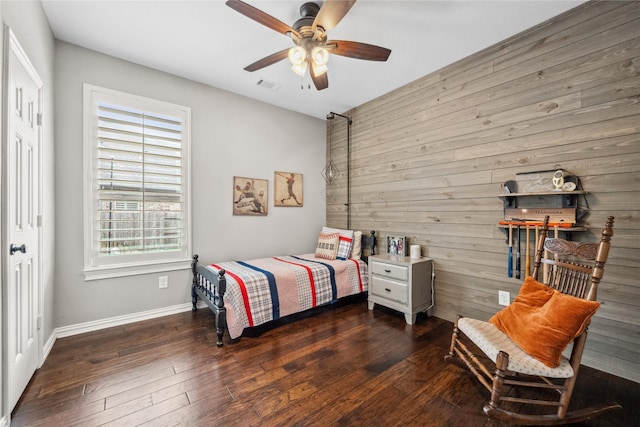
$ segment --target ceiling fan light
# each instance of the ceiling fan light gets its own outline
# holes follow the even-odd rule
[[[319,65],[314,62],[312,65],[315,76],[319,76],[327,72],[328,71],[328,67],[325,65]]]
[[[311,53],[311,57],[314,63],[320,66],[324,66],[328,63],[329,57],[329,53],[327,49],[323,47],[317,46],[312,49]]]
[[[301,64],[306,63],[306,58],[307,54],[305,49],[300,46],[296,46],[290,49],[289,48],[288,56],[290,63],[295,66]]]
[[[303,62],[299,64],[293,64],[291,68],[293,72],[300,76],[304,76],[307,70],[307,62]]]

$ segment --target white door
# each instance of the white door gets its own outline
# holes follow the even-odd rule
[[[5,147],[6,159],[5,167],[6,191],[4,195],[7,241],[5,264],[7,273],[6,292],[7,328],[6,333],[9,412],[14,407],[39,364],[39,340],[38,325],[40,290],[39,282],[40,240],[38,223],[40,204],[40,141],[41,137],[40,120],[42,85],[41,81],[12,34],[7,34],[10,46],[7,58],[8,64],[6,76],[5,94],[7,98]]]

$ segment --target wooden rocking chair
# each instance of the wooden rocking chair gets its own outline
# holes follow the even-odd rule
[[[472,372],[479,381],[491,394],[490,402],[482,408],[487,416],[503,421],[525,425],[557,425],[583,421],[622,407],[616,403],[607,403],[569,412],[568,410],[587,336],[588,316],[573,335],[568,335],[567,343],[574,339],[569,359],[561,355],[564,346],[556,350],[560,364],[552,368],[526,352],[509,337],[528,333],[535,329],[531,322],[532,317],[525,320],[514,315],[508,319],[519,321],[508,335],[496,326],[500,321],[499,313],[487,322],[459,316],[454,326],[450,351],[444,358],[448,361]],[[563,299],[580,304],[595,305],[598,285],[603,275],[603,269],[608,256],[614,218],[608,218],[599,243],[578,243],[556,238],[548,238],[548,217],[546,217],[536,247],[532,276],[527,278],[516,300],[502,312],[513,307],[512,315],[527,302],[528,295],[523,295],[527,281],[534,283],[541,295],[554,295],[547,301]],[[555,316],[561,320],[561,329],[565,327],[566,305]],[[532,345],[538,345],[542,335],[533,333]],[[540,272],[544,273],[543,285],[534,280]],[[469,345],[462,341],[464,336],[475,345]],[[476,348],[484,353],[473,354]],[[548,308],[554,304],[540,303]],[[579,300],[562,295],[571,295]]]

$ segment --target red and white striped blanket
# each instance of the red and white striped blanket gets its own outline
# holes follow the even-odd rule
[[[208,267],[217,272],[223,268],[226,272],[227,288],[224,297],[227,325],[231,338],[236,338],[241,335],[244,328],[255,326],[318,306],[334,302],[343,297],[358,294],[368,289],[368,281],[367,264],[360,260],[351,259],[345,260],[330,260],[315,258],[313,253],[295,256],[283,256],[242,261],[231,261],[212,264]]]

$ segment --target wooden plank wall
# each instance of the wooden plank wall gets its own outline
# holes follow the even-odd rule
[[[487,320],[498,308],[498,290],[510,291],[513,300],[522,281],[508,278],[505,233],[495,226],[503,214],[499,186],[507,180],[543,178],[551,174],[527,175],[531,171],[564,169],[581,178],[590,212],[585,221],[588,231],[572,234],[574,241],[597,237],[608,215],[615,215],[615,236],[599,297],[603,304],[592,323],[584,364],[640,383],[640,2],[588,2],[562,15],[345,113],[353,118],[351,145],[351,229],[376,230],[380,241],[387,235],[405,235],[409,244],[420,244],[424,255],[434,259],[436,268],[434,315],[452,321],[457,313]],[[335,184],[327,187],[327,224],[334,227],[346,227],[346,121],[337,119],[327,126],[331,141],[331,157],[343,174]]]

